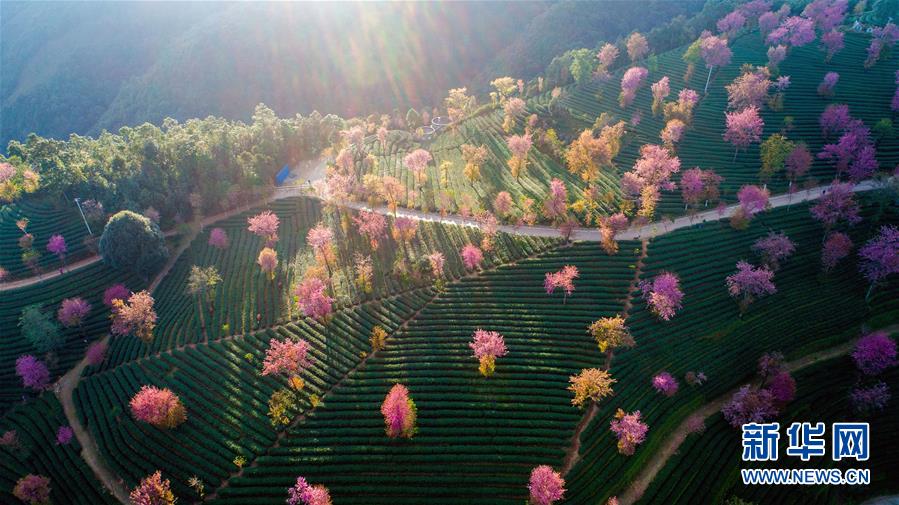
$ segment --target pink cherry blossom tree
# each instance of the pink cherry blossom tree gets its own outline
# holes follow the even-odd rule
[[[148,291],[141,291],[130,296],[127,301],[120,299],[113,299],[111,333],[122,336],[133,334],[146,343],[150,342],[153,338],[153,332],[158,318],[154,307],[155,301]]]
[[[300,476],[296,479],[295,485],[288,489],[287,505],[332,505],[332,503],[328,489],[322,485],[310,485],[304,477]]]
[[[384,418],[386,434],[391,438],[411,438],[417,431],[416,425],[417,411],[414,401],[410,397],[408,388],[401,384],[395,384],[386,396],[381,407],[381,412]]]
[[[445,258],[442,252],[434,252],[427,256],[428,261],[433,275],[436,279],[440,279],[444,275]]]
[[[57,431],[56,440],[56,445],[68,445],[71,441],[74,435],[74,430],[69,426],[60,426]]]
[[[746,149],[750,144],[759,142],[764,126],[764,122],[759,114],[759,109],[755,106],[749,106],[742,110],[735,112],[726,113],[726,131],[723,136],[725,140],[732,144],[735,148],[734,161],[740,149]]]
[[[670,80],[668,76],[664,76],[659,80],[651,85],[651,89],[653,98],[652,109],[654,115],[658,115],[661,111],[664,100],[670,93]]]
[[[55,234],[50,237],[46,247],[47,251],[58,256],[62,265],[60,268],[61,273],[65,267],[65,258],[67,251],[67,245],[63,236],[59,234]]]
[[[745,15],[739,10],[734,10],[722,18],[717,21],[716,26],[718,32],[731,37],[746,25],[747,20]]]
[[[776,293],[776,288],[772,281],[773,276],[773,272],[765,267],[755,267],[747,262],[743,261],[739,261],[736,266],[737,272],[727,277],[726,282],[729,294],[734,298],[738,300],[741,316],[748,309],[749,305],[759,298]]]
[[[814,41],[816,37],[815,32],[815,25],[812,20],[797,16],[787,17],[779,27],[771,31],[766,38],[767,44],[784,44],[796,47],[800,47],[805,45]]]
[[[628,38],[626,42],[627,53],[630,59],[635,62],[648,54],[649,50],[649,45],[647,40],[643,35],[638,32],[633,32]]]
[[[830,62],[833,56],[843,49],[845,47],[843,31],[833,30],[821,36],[821,47],[825,52],[825,61]]]
[[[650,281],[642,281],[640,284],[642,295],[652,313],[657,317],[665,321],[669,321],[682,307],[683,293],[680,288],[679,279],[676,275],[670,272],[663,272]]]
[[[555,471],[549,465],[541,465],[534,468],[530,475],[528,487],[529,493],[528,505],[551,505],[564,498],[565,488],[565,482],[560,473]]]
[[[167,479],[162,479],[161,472],[157,470],[156,472],[142,479],[138,486],[132,490],[129,497],[132,504],[137,505],[174,505],[176,499],[170,488],[170,481]]]
[[[101,341],[96,341],[89,346],[86,352],[87,363],[92,366],[99,366],[105,359],[108,348],[108,344]]]
[[[353,219],[357,226],[359,233],[369,240],[373,251],[378,248],[379,242],[385,235],[387,223],[384,216],[375,212],[361,211]]]
[[[306,317],[310,317],[316,320],[321,321],[325,320],[332,312],[334,299],[326,294],[326,285],[322,280],[316,277],[309,277],[301,282],[297,287],[295,291],[298,307]]]
[[[301,339],[295,340],[287,339],[283,341],[271,338],[269,344],[263,363],[262,375],[276,375],[281,374],[290,376],[299,374],[311,365],[311,358],[309,354],[312,346],[305,340]]]
[[[78,297],[64,299],[61,303],[57,314],[57,318],[64,326],[69,327],[81,326],[84,320],[90,312],[91,306],[87,301]]]
[[[841,232],[835,232],[829,234],[823,245],[822,252],[822,264],[825,272],[832,270],[841,260],[849,255],[854,245],[849,236]]]
[[[633,455],[637,446],[645,441],[645,438],[648,431],[648,425],[641,420],[641,413],[639,410],[629,413],[625,413],[622,409],[618,409],[615,415],[615,419],[610,422],[610,428],[612,432],[618,439],[618,449],[620,454],[627,455]]]
[[[830,137],[836,134],[842,133],[852,121],[850,114],[848,105],[842,104],[832,104],[827,106],[819,117],[819,123],[824,137]]]
[[[483,254],[480,248],[471,244],[466,244],[461,251],[461,255],[465,269],[472,270],[479,268],[483,260]]]
[[[508,353],[503,337],[499,332],[493,331],[488,331],[478,328],[473,334],[473,340],[469,343],[469,347],[473,350],[475,358],[479,359],[479,371],[484,377],[488,377],[494,373],[495,369],[495,362],[496,358],[504,356]]]
[[[719,188],[723,178],[712,170],[704,170],[697,167],[684,171],[681,177],[680,184],[682,200],[685,202],[685,209],[689,206],[697,207],[701,201],[705,201],[707,206],[709,202],[714,202],[718,200],[720,196]]]
[[[186,410],[177,395],[167,388],[160,388],[144,385],[132,398],[129,404],[132,416],[139,421],[148,423],[159,428],[173,428],[186,421]]]
[[[855,411],[862,414],[868,414],[883,410],[885,408],[891,397],[889,386],[885,383],[880,381],[870,386],[857,386],[853,388],[850,394],[850,400]]]
[[[229,245],[229,239],[227,234],[225,230],[220,227],[216,227],[211,230],[208,241],[208,245],[216,248],[222,250],[227,249]]]
[[[774,405],[774,401],[771,392],[767,389],[758,389],[745,385],[738,390],[727,404],[721,409],[726,420],[734,427],[738,428],[744,424],[754,422],[758,423],[767,421],[775,417],[778,412]]]
[[[752,250],[760,256],[764,265],[773,271],[777,271],[782,261],[790,257],[795,252],[795,243],[787,236],[782,232],[776,232],[772,231],[767,236],[757,239],[752,246]]]
[[[700,44],[700,53],[709,71],[706,84],[703,93],[707,93],[711,75],[713,68],[725,66],[730,63],[732,56],[732,52],[728,45],[727,39],[710,35],[701,39]],[[738,13],[731,13],[732,15]]]
[[[39,391],[47,389],[49,380],[49,371],[46,364],[32,355],[22,355],[17,358],[15,365],[16,374],[21,378],[24,387]]]
[[[427,151],[423,149],[416,149],[408,154],[403,158],[403,162],[406,167],[413,172],[416,183],[420,186],[424,180],[424,172],[432,158],[431,154]]]
[[[564,292],[563,303],[567,302],[567,297],[571,295],[575,289],[573,280],[579,277],[579,272],[576,266],[572,265],[567,265],[557,272],[547,272],[545,275],[544,287],[548,295],[554,293],[557,288]]]
[[[544,216],[549,219],[555,221],[562,220],[567,214],[567,209],[568,193],[564,183],[559,178],[552,178],[547,197],[544,201],[543,210]]]
[[[871,285],[865,298],[869,298],[875,286],[889,276],[899,273],[899,228],[890,225],[882,227],[878,235],[867,242],[859,251],[860,262],[859,269]]]
[[[847,226],[853,226],[861,221],[860,208],[854,197],[852,184],[834,181],[826,192],[810,209],[812,217],[821,222],[828,231],[838,224],[842,223]]]
[[[822,81],[819,85],[817,89],[817,93],[822,96],[832,96],[834,92],[834,89],[839,80],[840,75],[836,72],[827,72],[824,77]]]
[[[624,74],[621,81],[621,92],[619,96],[619,103],[622,109],[627,108],[633,101],[639,88],[643,85],[645,80],[648,75],[648,70],[643,67],[630,67]]]
[[[806,175],[812,163],[812,155],[808,148],[804,143],[800,142],[794,148],[788,155],[785,161],[786,173],[787,177],[790,181],[790,188],[800,178]]]
[[[103,304],[112,309],[114,300],[118,299],[127,301],[130,297],[132,293],[124,284],[115,284],[105,289],[103,297]]]
[[[668,397],[673,396],[677,391],[679,387],[677,380],[672,375],[666,371],[663,371],[653,377],[652,382],[653,388],[660,393]]]
[[[51,479],[42,475],[29,474],[19,478],[13,489],[13,496],[22,502],[31,505],[50,505]]]
[[[278,216],[270,211],[265,211],[252,217],[248,218],[248,230],[256,235],[266,239],[266,246],[270,246],[279,239],[277,235],[280,222]]]
[[[863,374],[871,376],[880,374],[897,363],[896,359],[897,353],[896,342],[884,331],[876,331],[865,335],[857,341],[852,357],[857,367]]]
[[[787,53],[787,47],[783,45],[768,47],[767,53],[768,61],[767,66],[771,72],[777,72],[779,65],[786,57]]]
[[[518,180],[521,174],[526,168],[528,154],[532,146],[532,139],[527,133],[522,135],[513,135],[507,138],[507,145],[512,155],[508,163],[512,176]]]

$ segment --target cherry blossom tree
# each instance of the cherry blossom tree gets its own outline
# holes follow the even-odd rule
[[[156,472],[142,479],[138,486],[131,491],[129,498],[133,505],[174,505],[176,499],[170,488],[170,481],[167,479],[162,479],[161,472],[157,470]]]
[[[856,366],[863,374],[871,376],[880,374],[897,363],[896,359],[897,353],[896,342],[884,331],[876,331],[863,336],[857,341],[852,357]]]
[[[101,341],[96,341],[89,346],[86,352],[87,363],[92,366],[98,366],[104,361],[108,350],[108,344]]]
[[[740,206],[738,210],[741,214],[743,219],[750,219],[756,214],[765,210],[768,206],[770,194],[770,190],[753,185],[743,185],[738,191],[737,195]]]
[[[843,49],[845,46],[843,32],[833,30],[821,36],[821,47],[825,52],[825,61],[830,62],[833,56]]]
[[[706,84],[703,93],[707,93],[711,75],[713,68],[725,66],[730,63],[732,56],[732,51],[728,46],[727,39],[710,35],[701,38],[700,44],[700,53],[709,71]]]
[[[551,180],[547,198],[544,200],[543,211],[545,217],[551,220],[556,221],[563,219],[567,213],[567,202],[568,198],[567,189],[562,181],[556,177]]]
[[[508,147],[512,155],[508,162],[512,176],[518,180],[521,173],[526,169],[528,153],[532,146],[532,139],[527,133],[522,135],[512,135],[507,140]]]
[[[256,235],[266,239],[266,245],[270,247],[278,240],[278,230],[280,222],[278,216],[270,211],[265,211],[252,217],[248,218],[248,230]]]
[[[642,295],[652,313],[664,321],[669,321],[682,307],[683,292],[680,290],[679,279],[676,275],[670,272],[662,272],[651,281],[641,281],[640,286],[642,291]]]
[[[320,279],[316,277],[309,277],[301,282],[297,287],[295,291],[298,307],[306,317],[310,317],[319,321],[326,319],[332,313],[334,299],[330,297],[325,293],[326,289],[325,283]]]
[[[776,45],[768,48],[767,52],[768,62],[767,64],[769,71],[773,72],[777,71],[781,62],[786,58],[787,52],[787,47],[783,45]]]
[[[64,299],[61,303],[57,314],[57,318],[64,326],[69,327],[81,326],[84,320],[90,312],[91,306],[87,301],[78,297]]]
[[[381,412],[384,418],[387,437],[394,438],[411,438],[417,430],[416,426],[417,410],[414,402],[409,395],[409,391],[406,386],[399,384],[395,384],[386,396],[381,407]]]
[[[17,358],[15,365],[16,374],[21,378],[24,387],[39,391],[47,389],[49,380],[49,371],[46,364],[32,355],[22,355]]]
[[[734,10],[722,18],[717,21],[716,26],[718,32],[728,36],[732,36],[746,25],[747,20],[743,13],[739,10]]]
[[[815,0],[805,6],[801,16],[812,20],[820,31],[825,32],[832,30],[843,22],[846,13],[848,2],[845,0]]]
[[[680,181],[681,195],[686,207],[691,206],[695,207],[703,200],[707,203],[716,201],[720,198],[719,186],[724,179],[712,170],[704,170],[697,167],[684,171]]]
[[[836,169],[838,175],[847,171],[851,181],[857,182],[872,176],[879,166],[875,156],[875,149],[870,130],[862,121],[851,119],[843,125],[842,134],[836,142],[824,145],[821,151],[817,155],[819,159],[834,161]],[[829,113],[825,109],[825,114]],[[822,114],[822,123],[824,119]]]
[[[776,288],[772,281],[773,276],[773,272],[765,267],[756,267],[744,261],[740,261],[736,264],[737,272],[731,275],[726,278],[726,285],[731,296],[737,300],[740,308],[741,316],[746,310],[756,299],[776,293]]]
[[[597,56],[600,62],[597,71],[598,76],[602,79],[608,78],[608,71],[611,66],[619,56],[619,49],[614,45],[606,42],[600,49]]]
[[[216,227],[211,230],[208,241],[208,245],[216,248],[222,250],[227,249],[229,245],[229,238],[225,230],[220,227]]]
[[[568,388],[574,395],[571,401],[572,405],[583,408],[587,402],[593,402],[597,403],[606,397],[612,395],[612,384],[618,381],[614,380],[608,371],[595,368],[583,369],[580,374],[570,377],[570,384]]]
[[[57,431],[56,440],[56,445],[68,445],[71,441],[74,435],[74,430],[69,426],[60,426]]]
[[[787,236],[782,232],[777,232],[771,231],[767,236],[759,238],[752,246],[752,250],[760,256],[764,265],[772,271],[778,271],[781,262],[791,256],[795,250],[795,243]]]
[[[612,432],[618,439],[618,449],[620,454],[627,455],[633,455],[637,446],[645,441],[645,438],[648,431],[648,425],[641,420],[641,413],[639,410],[629,413],[625,413],[620,407],[615,414],[615,419],[610,422],[610,428]]]
[[[463,171],[464,175],[472,184],[481,178],[480,169],[488,157],[489,153],[485,145],[477,146],[466,144],[461,145],[462,157],[466,164]]]
[[[622,109],[627,108],[633,101],[636,95],[637,90],[643,85],[645,80],[648,75],[648,70],[643,67],[630,67],[624,74],[621,81],[621,92],[619,96],[619,103]]]
[[[815,25],[812,20],[797,16],[793,16],[785,19],[780,26],[769,33],[766,40],[769,45],[776,44],[786,44],[795,47],[800,47],[805,45],[814,41],[816,37],[815,32]]]
[[[332,503],[328,489],[322,485],[310,485],[304,477],[300,476],[296,479],[295,485],[288,489],[287,505],[332,505]]]
[[[759,142],[765,124],[759,114],[759,109],[754,106],[749,106],[742,110],[735,112],[726,113],[726,131],[723,136],[725,140],[731,143],[735,148],[734,161],[740,149],[746,149],[750,144]]]
[[[778,13],[769,11],[759,15],[758,21],[759,29],[763,39],[766,39],[771,32],[778,27],[781,22],[781,18]]]
[[[30,505],[50,505],[51,479],[42,475],[29,474],[19,478],[13,489],[13,495],[19,500]]]
[[[509,99],[503,104],[504,116],[503,130],[507,133],[511,132],[515,124],[515,120],[525,113],[526,104],[522,98],[514,97]]]
[[[670,397],[677,393],[679,386],[677,380],[669,373],[666,370],[656,375],[652,378],[652,385],[654,389],[665,396]]]
[[[461,251],[461,255],[465,269],[472,270],[479,268],[483,260],[483,254],[480,248],[471,244],[466,244]]]
[[[828,137],[843,132],[852,121],[850,114],[848,105],[842,104],[832,104],[827,106],[819,117],[819,123],[824,137]]]
[[[479,372],[485,377],[491,376],[495,370],[495,361],[497,357],[505,356],[508,352],[503,337],[499,332],[493,331],[488,331],[478,328],[473,334],[473,340],[469,343],[469,347],[473,350],[475,358],[479,359]]]
[[[427,257],[433,276],[438,279],[442,277],[444,273],[445,257],[441,252],[434,252],[427,256]]]
[[[571,295],[575,289],[573,281],[579,276],[579,272],[576,266],[572,265],[567,265],[556,272],[547,272],[545,275],[544,288],[548,294],[553,294],[557,288],[562,290],[564,293],[563,303],[567,301],[567,297]]]
[[[649,45],[647,40],[643,35],[638,32],[633,32],[628,38],[626,42],[627,53],[630,59],[635,62],[648,54],[649,50]]]
[[[117,299],[128,301],[132,293],[125,285],[118,283],[120,284],[115,284],[109,287],[104,291],[103,300],[103,304],[110,308],[113,308],[113,301]]]
[[[153,332],[157,320],[157,316],[154,306],[155,301],[148,291],[141,291],[130,296],[127,301],[120,299],[113,299],[111,333],[122,336],[133,334],[147,344],[153,339]]]
[[[772,402],[776,408],[785,406],[795,398],[796,384],[794,379],[788,371],[783,370],[775,374],[769,383],[767,389],[771,395]]]
[[[551,505],[564,498],[565,488],[565,482],[560,473],[555,471],[549,465],[541,465],[534,468],[530,475],[528,487],[529,493],[528,505]]]
[[[687,125],[679,119],[674,118],[668,121],[660,134],[660,137],[667,148],[673,150],[675,145],[681,140],[687,128]]]
[[[269,344],[263,363],[262,375],[276,375],[281,374],[290,376],[299,374],[311,365],[311,358],[309,354],[312,346],[305,340],[301,339],[295,340],[287,339],[283,341],[271,338]]]
[[[886,383],[880,381],[868,387],[858,386],[852,389],[850,396],[851,403],[856,412],[863,414],[868,414],[883,410],[886,406],[890,399],[891,395],[889,387]]]
[[[784,163],[786,170],[786,175],[790,182],[791,187],[796,181],[807,173],[812,163],[812,156],[808,148],[804,143],[801,142],[796,144],[792,151],[788,154]]]
[[[859,251],[860,261],[859,268],[870,284],[867,297],[869,297],[875,286],[887,277],[894,274],[899,273],[899,229],[895,226],[882,226],[879,235],[868,241]]]
[[[173,428],[186,421],[186,410],[177,395],[167,388],[158,388],[154,386],[144,385],[132,398],[129,404],[132,416],[137,420],[148,423],[159,428]]]
[[[827,192],[810,208],[811,216],[822,223],[827,231],[840,223],[850,227],[861,221],[860,208],[853,195],[853,188],[852,184],[834,181]]]
[[[728,108],[735,110],[742,110],[751,106],[761,109],[769,100],[769,90],[776,85],[770,78],[770,71],[765,67],[747,67],[734,81],[725,86],[728,93]]]
[[[505,191],[500,191],[494,199],[493,206],[496,215],[504,218],[509,216],[513,205],[513,201],[509,192]]]
[[[405,156],[403,159],[404,166],[412,171],[416,182],[419,186],[423,183],[424,179],[425,170],[432,159],[431,153],[423,149],[416,149]]]
[[[845,233],[839,232],[829,234],[823,245],[822,252],[822,263],[825,272],[829,271],[835,267],[841,260],[849,255],[854,245],[851,239]]]
[[[278,264],[277,252],[269,247],[264,247],[260,252],[258,256],[257,261],[263,273],[268,275],[270,281],[273,281],[275,276],[275,271]]]
[[[867,49],[867,57],[864,63],[866,69],[875,65],[880,58],[884,48],[891,48],[899,38],[899,27],[891,22],[882,27],[874,27],[871,33],[872,35],[870,43]]]
[[[654,115],[658,115],[661,111],[664,100],[670,93],[670,81],[667,76],[663,76],[660,80],[652,84],[651,89],[653,98],[652,109]]]
[[[54,234],[49,239],[46,247],[48,252],[57,255],[62,265],[60,268],[61,273],[65,267],[65,258],[67,251],[67,245],[63,236],[59,234]]]
[[[758,423],[765,422],[775,417],[777,413],[771,392],[767,389],[758,389],[745,385],[738,390],[727,404],[721,409],[726,420],[734,427],[738,428],[744,424],[754,422]]]

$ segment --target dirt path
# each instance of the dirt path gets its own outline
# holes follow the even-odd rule
[[[691,419],[698,417],[704,420],[716,414],[731,398],[739,388],[738,387],[702,406],[689,416],[669,435],[663,444],[648,462],[641,468],[640,472],[623,494],[618,497],[619,503],[623,505],[631,505],[640,499],[658,473],[664,468],[670,458],[674,455],[690,433],[690,423]],[[812,365],[838,357],[849,353],[855,342],[848,342],[831,348],[816,352],[785,364],[785,368],[792,373]],[[893,325],[883,329],[889,333],[896,333],[899,329],[899,325]]]
[[[81,423],[73,399],[73,391],[77,386],[84,369],[88,364],[86,356],[73,368],[58,380],[55,388],[56,394],[62,405],[66,418],[82,448],[81,456],[93,471],[95,475],[110,493],[123,504],[129,503],[129,492],[123,481],[108,468],[103,460],[96,442],[92,436]],[[100,341],[108,343],[108,335]]]

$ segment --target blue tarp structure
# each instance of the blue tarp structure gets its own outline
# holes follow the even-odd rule
[[[289,165],[285,164],[282,168],[276,175],[275,182],[276,186],[281,186],[289,175],[290,171]]]

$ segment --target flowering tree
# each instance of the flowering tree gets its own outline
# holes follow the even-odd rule
[[[574,279],[578,278],[579,274],[577,267],[573,265],[567,265],[557,272],[547,272],[545,275],[544,287],[548,295],[551,294],[558,288],[562,289],[564,292],[563,304],[567,300],[567,296],[571,295],[575,288],[573,283]]]
[[[613,350],[620,347],[634,347],[635,341],[627,326],[623,317],[617,315],[613,317],[602,318],[593,322],[588,328],[588,333],[592,335],[597,342],[600,352],[607,353],[607,359],[609,359],[609,353]]]
[[[311,360],[309,354],[311,346],[306,340],[300,339],[295,341],[289,339],[281,341],[271,338],[269,344],[263,363],[262,375],[275,375],[279,374],[290,375],[296,375],[300,373],[311,365]]]
[[[812,217],[824,225],[825,229],[829,230],[839,223],[852,226],[861,221],[859,204],[855,201],[853,194],[853,188],[851,184],[834,181],[827,192],[810,209]]]
[[[723,178],[712,170],[703,170],[696,167],[683,172],[681,177],[680,184],[682,199],[686,206],[691,206],[696,207],[703,199],[708,206],[708,202],[713,202],[718,200],[720,195],[719,188]]]
[[[745,218],[749,219],[756,214],[764,210],[768,207],[770,192],[769,190],[753,185],[743,185],[738,192],[738,199],[740,206],[740,210]]]
[[[50,486],[51,480],[47,477],[41,475],[29,474],[20,478],[13,489],[13,495],[19,500],[30,505],[50,505]]]
[[[652,385],[654,389],[665,396],[670,397],[677,393],[679,386],[677,380],[669,373],[667,371],[663,371],[652,378]]]
[[[769,91],[775,84],[770,78],[770,71],[765,67],[749,67],[731,83],[725,86],[728,94],[728,108],[735,110],[742,110],[751,106],[761,109],[769,99]]]
[[[89,346],[86,352],[87,363],[92,366],[98,366],[104,361],[109,346],[104,342],[100,341],[96,341]]]
[[[838,174],[848,171],[849,178],[855,182],[865,179],[874,174],[878,167],[878,163],[875,156],[875,149],[870,130],[862,121],[850,119],[843,125],[842,134],[837,142],[826,144],[818,154],[818,159],[833,160]],[[825,114],[829,111],[825,110]]]
[[[651,85],[651,89],[653,98],[652,109],[654,115],[658,115],[661,111],[664,99],[670,94],[670,81],[667,76],[663,76],[660,80]]]
[[[130,500],[133,505],[174,505],[176,499],[170,488],[170,481],[167,479],[163,480],[159,470],[141,480],[140,484],[130,492]]]
[[[728,65],[732,58],[732,52],[728,45],[727,39],[710,35],[700,39],[700,53],[709,71],[706,84],[703,92],[707,92],[712,71],[714,67],[719,67]],[[730,13],[732,15],[738,13]]]
[[[21,378],[24,387],[39,391],[46,389],[49,381],[49,371],[46,365],[41,361],[32,355],[22,355],[17,358],[15,365],[16,374]]]
[[[547,465],[541,465],[534,468],[530,475],[528,487],[529,493],[528,505],[551,505],[560,500],[564,497],[565,489],[565,482],[560,474]]]
[[[849,110],[848,105],[842,104],[832,104],[827,106],[819,117],[819,124],[821,127],[822,133],[825,137],[829,137],[835,134],[843,132],[852,121]]]
[[[812,160],[812,156],[808,148],[804,143],[801,142],[796,144],[792,151],[788,154],[784,163],[785,165],[787,178],[790,180],[790,185],[794,184],[796,180],[804,176],[808,171],[811,166]]]
[[[386,219],[383,215],[375,212],[361,211],[353,219],[357,226],[359,233],[369,240],[373,250],[378,249],[379,240],[384,237],[387,224]]]
[[[69,426],[60,426],[57,431],[56,440],[56,445],[68,445],[71,441],[74,435],[73,429]]]
[[[485,145],[477,146],[466,144],[461,145],[462,157],[466,164],[463,171],[464,175],[472,184],[481,178],[480,168],[486,160],[489,153]]]
[[[57,314],[57,318],[64,326],[68,327],[81,326],[85,318],[89,313],[91,309],[91,305],[86,301],[79,297],[64,299],[61,303]]]
[[[889,386],[885,383],[880,381],[868,387],[859,386],[852,389],[850,399],[855,411],[863,414],[867,414],[882,410],[885,408],[891,397]]]
[[[330,297],[325,293],[326,289],[325,283],[320,279],[316,277],[309,277],[301,282],[295,290],[298,306],[305,316],[322,321],[330,315],[333,309],[332,306],[334,299]]]
[[[406,167],[413,172],[416,183],[420,186],[424,180],[425,170],[432,159],[431,153],[423,149],[416,149],[408,154],[403,158],[403,162]]]
[[[669,321],[682,307],[683,292],[681,290],[679,284],[679,278],[675,274],[668,272],[663,272],[650,282],[646,281],[641,281],[640,286],[643,297],[646,301],[651,312],[664,321]]]
[[[768,44],[787,44],[796,47],[801,47],[815,40],[815,25],[812,20],[797,16],[793,16],[785,19],[780,26],[769,33],[766,39]]]
[[[620,454],[627,455],[633,455],[637,446],[645,441],[646,434],[648,431],[648,425],[641,421],[641,414],[639,410],[629,413],[625,413],[620,407],[616,412],[615,419],[610,422],[610,430],[615,434],[618,439],[618,449]]]
[[[483,260],[483,254],[480,248],[471,244],[466,244],[461,251],[461,255],[465,269],[472,270],[479,268]]]
[[[773,272],[765,267],[754,267],[750,264],[744,261],[739,261],[736,266],[737,272],[727,277],[726,282],[730,295],[738,301],[742,317],[742,315],[751,303],[757,299],[776,292],[776,288],[772,282]]]
[[[286,503],[289,505],[331,505],[332,503],[328,489],[322,485],[310,485],[303,476],[298,476],[295,485],[288,489],[288,497]]]
[[[58,256],[62,265],[59,272],[62,272],[65,265],[65,257],[67,250],[66,242],[63,236],[59,234],[55,234],[50,237],[46,247],[47,251]]]
[[[601,236],[601,246],[606,253],[610,255],[615,255],[618,251],[618,245],[615,239],[616,234],[627,229],[629,225],[628,218],[621,211],[610,216],[599,218],[599,229]]]
[[[125,285],[118,283],[120,284],[115,284],[109,287],[104,291],[103,300],[103,304],[112,309],[114,300],[118,299],[127,301],[130,297],[132,293]]]
[[[760,116],[758,107],[754,106],[749,106],[742,110],[735,112],[726,113],[726,131],[723,136],[725,140],[732,144],[735,148],[734,161],[740,149],[744,149],[753,143],[759,142],[764,126],[764,122]]]
[[[844,40],[844,33],[833,29],[832,31],[825,33],[821,38],[821,47],[825,52],[825,61],[830,62],[833,56],[845,47]]]
[[[741,29],[746,25],[747,20],[743,13],[739,10],[734,10],[722,18],[717,21],[716,26],[719,32],[726,35],[731,36]]]
[[[414,401],[410,398],[408,389],[403,384],[395,384],[386,396],[381,407],[381,412],[384,417],[386,433],[389,438],[411,438],[417,430],[416,425],[417,410]]]
[[[266,239],[266,244],[270,246],[279,239],[277,235],[280,221],[277,215],[269,211],[265,211],[248,219],[248,230],[256,235]]]
[[[859,268],[871,285],[866,296],[869,297],[875,285],[890,275],[899,273],[899,228],[892,226],[883,226],[878,236],[870,240],[859,250],[860,261]]]
[[[503,105],[504,113],[504,117],[503,130],[507,133],[511,132],[515,124],[515,120],[523,114],[524,114],[526,105],[524,101],[521,98],[515,97],[507,100]]]
[[[780,266],[780,262],[792,255],[795,250],[795,243],[787,236],[782,232],[777,232],[771,231],[766,237],[762,237],[755,241],[751,249],[760,256],[764,265],[772,271],[777,271]]]
[[[268,275],[270,281],[273,281],[275,276],[275,271],[278,264],[277,252],[269,247],[264,247],[260,252],[258,256],[257,261],[263,273]]]
[[[209,235],[208,244],[209,245],[218,249],[223,250],[228,248],[229,244],[229,239],[227,234],[225,230],[220,227],[216,227],[211,230]]]
[[[774,405],[774,401],[771,392],[767,389],[755,389],[746,384],[736,392],[730,401],[721,409],[726,420],[734,427],[739,427],[744,424],[754,422],[758,423],[765,422],[776,416],[778,412]]]
[[[507,144],[512,156],[508,161],[508,165],[510,169],[512,176],[518,179],[522,171],[526,170],[527,160],[527,156],[532,146],[532,139],[527,133],[522,135],[512,135],[507,140]]]
[[[849,255],[854,245],[851,239],[845,234],[840,231],[829,234],[823,245],[822,252],[822,262],[825,272],[829,271],[835,267],[841,260]]]
[[[767,53],[768,61],[767,65],[770,72],[776,72],[780,64],[786,57],[787,51],[787,47],[783,45],[768,47]]]
[[[845,16],[848,2],[845,0],[815,0],[805,6],[801,16],[813,20],[817,28],[823,32],[827,32],[833,29],[842,23]]]
[[[505,356],[508,352],[503,337],[499,332],[493,331],[488,331],[478,328],[473,334],[473,340],[469,343],[469,347],[473,350],[475,356],[479,361],[479,371],[485,377],[492,375],[495,370],[495,361],[497,357]]]
[[[618,57],[619,55],[619,49],[614,45],[606,42],[600,49],[597,55],[600,63],[597,72],[598,76],[604,79],[608,77],[608,70]]]
[[[568,388],[574,395],[571,401],[572,404],[579,407],[584,407],[587,402],[592,401],[597,403],[606,397],[612,394],[612,384],[618,381],[614,380],[608,371],[595,368],[583,369],[580,374],[570,377],[570,384]]]
[[[883,331],[876,331],[863,336],[857,341],[852,357],[857,367],[863,374],[871,376],[879,374],[896,364],[897,349],[895,341],[889,337],[887,333]]]
[[[776,133],[768,137],[760,146],[760,156],[762,165],[759,171],[760,180],[766,183],[776,174],[783,170],[787,158],[795,148],[795,144],[780,133]]]
[[[121,299],[113,300],[112,315],[113,319],[111,329],[113,334],[122,336],[133,334],[146,343],[152,340],[157,317],[154,307],[155,299],[146,291],[141,291],[130,296],[127,302]]]
[[[674,118],[668,121],[660,134],[660,137],[667,148],[673,150],[675,145],[681,140],[686,130],[687,126],[682,120]]]
[[[784,370],[776,374],[768,384],[767,388],[771,395],[772,401],[775,407],[783,407],[792,401],[795,397],[796,385],[795,381],[789,372]]]
[[[173,428],[186,421],[186,410],[177,395],[167,388],[160,388],[144,385],[130,400],[130,407],[132,415],[136,420],[148,423],[159,428]]]
[[[759,30],[764,40],[775,29],[777,28],[781,21],[781,18],[778,13],[769,11],[760,15],[758,19]]]
[[[648,54],[649,50],[649,45],[647,40],[643,35],[638,32],[633,32],[628,38],[626,42],[627,53],[630,59],[635,62]]]
[[[438,279],[442,277],[444,273],[445,257],[441,252],[434,252],[427,256],[427,257],[433,276]]]
[[[880,57],[884,48],[892,47],[899,38],[899,28],[891,22],[882,27],[875,27],[872,31],[872,37],[869,45],[867,49],[867,57],[864,63],[866,69],[871,67],[876,64]]]
[[[650,144],[646,144],[640,148],[640,156],[635,163],[632,172],[626,173],[621,184],[628,193],[634,194],[635,190],[640,190],[649,186],[667,190],[675,189],[675,185],[670,179],[673,174],[679,172],[681,163],[677,156],[672,156],[670,152],[661,146]]]
[[[630,67],[624,74],[621,81],[621,92],[619,96],[619,103],[622,108],[627,108],[633,101],[637,91],[643,84],[648,74],[648,70],[643,67]]]

